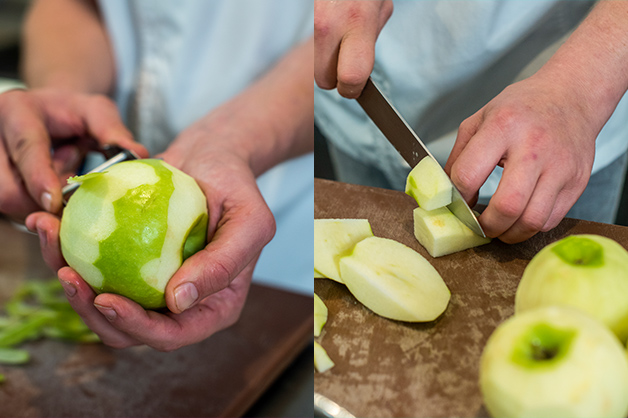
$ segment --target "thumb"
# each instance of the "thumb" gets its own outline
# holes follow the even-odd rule
[[[250,213],[240,219],[235,216],[220,227],[209,244],[203,249],[186,260],[167,285],[166,292],[166,301],[170,310],[175,313],[181,313],[206,297],[228,288],[236,277],[249,267],[255,265],[263,247],[272,239],[275,229],[274,219],[272,215],[258,214],[254,215]],[[253,269],[251,267],[247,274],[252,275]]]

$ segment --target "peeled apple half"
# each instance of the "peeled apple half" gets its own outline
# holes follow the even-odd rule
[[[66,261],[98,293],[114,293],[128,297],[148,309],[165,307],[164,290],[168,282],[186,258],[203,248],[206,244],[208,214],[206,197],[193,178],[165,162],[157,159],[143,159],[116,164],[103,173],[94,173],[68,180],[82,183],[69,200],[61,219],[60,240],[62,253]]]
[[[353,295],[363,304],[377,314],[392,319],[411,322],[424,322],[434,320],[444,312],[449,302],[451,294],[439,273],[422,255],[401,243],[390,239],[373,236],[365,239],[356,244],[351,254],[340,259],[340,268],[342,280]]]

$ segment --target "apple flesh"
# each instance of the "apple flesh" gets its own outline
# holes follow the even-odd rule
[[[419,206],[428,211],[449,205],[452,201],[453,188],[450,180],[438,163],[432,158],[428,156],[422,159],[410,172],[407,178],[405,192],[416,200]]]
[[[476,234],[459,220],[449,209],[445,207],[427,211],[420,207],[416,207],[413,212],[414,220],[414,235],[419,242],[428,252],[433,257],[439,257],[482,245],[489,243],[492,240]]]
[[[352,250],[356,243],[367,237],[374,236],[371,227],[367,219],[314,219],[314,269],[324,277],[334,280],[341,283],[343,282],[340,276],[339,265],[338,265],[340,258],[347,254]]]
[[[513,316],[500,325],[489,338],[481,357],[480,374],[480,386],[486,408],[493,417],[625,417],[628,411],[628,360],[625,349],[614,335],[601,323],[581,311],[569,307],[551,306],[532,310]]]
[[[103,173],[90,174],[70,180],[83,183],[71,197],[63,213],[60,229],[61,251],[67,263],[98,293],[109,292],[128,297],[148,309],[165,307],[164,288],[185,259],[206,246],[208,214],[205,196],[194,179],[163,161],[155,159],[144,159],[116,164]]]
[[[314,341],[314,365],[316,370],[320,373],[322,373],[334,367],[335,363],[331,359],[325,350],[318,342]]]
[[[534,256],[526,267],[516,292],[515,303],[515,312],[519,313],[538,307],[552,305],[566,305],[578,308],[606,324],[624,344],[628,338],[628,273],[628,251],[612,239],[597,235],[586,234],[570,236],[546,246]]]
[[[350,292],[364,305],[377,314],[390,319],[413,322],[424,322],[434,320],[444,312],[449,302],[451,294],[439,273],[425,258],[412,249],[394,240],[378,237],[369,237],[357,243],[351,254],[340,259],[340,270],[342,279]]]
[[[314,294],[314,336],[319,337],[323,327],[326,324],[328,316],[328,310],[326,306],[323,302],[318,295]]]

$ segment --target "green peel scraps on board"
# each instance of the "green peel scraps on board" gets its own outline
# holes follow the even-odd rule
[[[5,313],[0,316],[0,364],[7,365],[17,365],[27,363],[30,359],[30,353],[25,349],[17,347],[22,343],[42,338],[53,338],[72,342],[85,343],[100,342],[99,337],[88,328],[66,299],[62,286],[57,280],[29,280],[24,283],[4,306]],[[0,383],[5,381],[5,376],[0,373]]]

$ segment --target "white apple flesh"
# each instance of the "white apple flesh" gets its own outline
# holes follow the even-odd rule
[[[351,254],[340,259],[340,270],[342,279],[350,292],[364,305],[377,314],[390,319],[413,322],[424,322],[434,320],[444,312],[449,302],[451,294],[439,273],[425,258],[412,249],[394,240],[378,237],[369,237],[357,243]]]
[[[322,373],[334,367],[335,363],[331,359],[326,351],[318,342],[314,341],[314,365],[316,370],[320,373]]]
[[[581,309],[604,323],[625,343],[628,338],[628,251],[615,241],[609,238],[597,235],[573,235],[548,245],[536,254],[526,267],[517,289],[515,301],[515,312],[519,313],[538,307],[552,305],[567,305]]]
[[[328,315],[328,310],[326,306],[323,302],[318,295],[314,294],[314,336],[319,337],[322,330],[327,321]]]
[[[428,156],[420,161],[410,172],[406,181],[406,193],[415,198],[419,206],[428,211],[451,204],[453,190],[451,182],[446,174],[435,160]]]
[[[459,220],[449,209],[445,207],[427,211],[421,207],[416,207],[413,212],[414,220],[414,233],[416,238],[432,257],[439,257],[482,245],[489,243],[491,240],[476,234]]]
[[[616,337],[603,324],[582,312],[572,308],[555,306],[535,309],[513,316],[497,327],[489,339],[482,354],[480,370],[480,386],[486,408],[493,417],[625,417],[628,413],[628,360],[625,349]]]
[[[371,227],[367,219],[314,219],[314,270],[322,276],[333,280],[342,283],[338,264],[341,257],[345,256],[352,250],[356,243],[367,237],[374,236]]]

